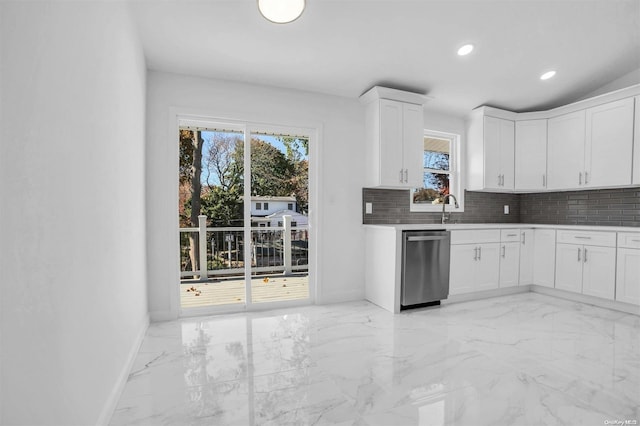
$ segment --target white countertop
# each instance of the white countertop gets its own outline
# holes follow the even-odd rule
[[[578,230],[593,231],[626,232],[636,232],[640,233],[640,227],[603,226],[570,225],[534,224],[510,223],[469,223],[463,224],[449,223],[447,224],[364,224],[363,227],[384,228],[393,228],[399,231],[410,230],[439,230],[443,229],[450,230],[481,229],[515,229],[530,228]]]

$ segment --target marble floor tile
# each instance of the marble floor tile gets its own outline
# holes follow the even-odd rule
[[[111,423],[113,425],[536,425],[603,425],[619,421],[640,422],[640,317],[533,293],[448,305],[433,309],[416,309],[393,315],[367,302],[289,308],[271,311],[193,318],[150,325]]]

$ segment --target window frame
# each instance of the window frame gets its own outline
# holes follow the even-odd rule
[[[441,139],[446,139],[450,141],[449,168],[448,172],[450,183],[450,191],[456,198],[460,207],[457,210],[449,198],[445,211],[450,212],[464,212],[464,191],[462,171],[462,163],[461,136],[458,134],[447,132],[425,129],[423,134],[423,138],[431,137]],[[410,212],[442,212],[442,205],[438,204],[417,204],[413,202],[413,188],[409,192]],[[443,171],[427,168],[423,168],[423,172],[436,173],[442,173]]]
[[[255,209],[258,210],[262,210],[262,202],[256,202],[256,204]]]

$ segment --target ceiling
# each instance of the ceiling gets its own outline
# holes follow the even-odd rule
[[[138,27],[150,69],[356,98],[374,85],[417,91],[434,98],[427,105],[451,114],[464,115],[477,106],[487,105],[519,112],[545,109],[572,102],[627,74],[640,84],[640,0],[446,0],[309,0],[302,16],[291,24],[272,24],[258,13],[256,0],[131,0],[134,19]],[[477,48],[467,57],[456,56],[457,47],[472,42]],[[550,68],[558,71],[554,78],[543,82],[538,77]]]

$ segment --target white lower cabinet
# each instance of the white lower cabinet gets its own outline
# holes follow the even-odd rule
[[[451,295],[467,293],[475,291],[475,287],[477,263],[477,245],[462,244],[464,245],[451,245],[450,268],[450,286],[449,290]]]
[[[555,284],[556,245],[556,229],[534,229],[534,236],[533,263],[533,284],[541,286],[553,288]]]
[[[522,229],[520,232],[520,251],[519,274],[519,285],[526,285],[533,284],[534,274],[534,229]]]
[[[520,258],[520,229],[505,229],[501,230],[500,259],[499,258],[500,265],[499,286],[500,288],[518,286],[519,282]]]
[[[520,243],[514,242],[509,243],[501,243],[500,252],[500,271],[499,284],[500,288],[507,287],[519,286],[519,272],[520,250]]]
[[[617,260],[616,289],[615,300],[636,305],[640,305],[640,233],[619,233],[618,237]]]
[[[615,296],[615,291],[616,249],[612,247],[584,246],[583,281],[582,293],[588,295],[607,299],[614,300]]]
[[[615,247],[616,233],[599,232],[586,232],[558,231],[558,241],[556,253],[556,274],[555,287],[559,289],[612,300],[615,296],[616,251]]]
[[[583,272],[582,257],[582,246],[578,246],[569,244],[557,244],[556,253],[556,267],[555,288],[578,293],[582,293],[582,276]]]
[[[451,236],[450,283],[450,294],[454,295],[498,288],[499,284],[499,274],[500,230],[466,230],[462,231],[452,231]]]

